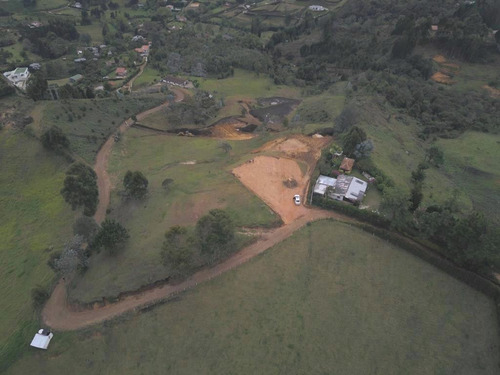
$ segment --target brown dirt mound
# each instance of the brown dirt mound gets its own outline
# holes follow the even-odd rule
[[[296,180],[292,178],[289,178],[283,181],[283,185],[288,188],[294,188],[298,185]]]
[[[213,137],[224,139],[240,140],[244,140],[253,138],[252,134],[239,131],[238,128],[246,126],[246,124],[238,121],[234,121],[233,123],[225,123],[217,125],[211,128],[211,132]]]
[[[445,57],[441,55],[436,55],[433,57],[433,61],[434,61],[440,64],[445,63],[447,61]]]
[[[438,83],[440,83],[450,85],[455,83],[456,82],[452,80],[451,77],[441,72],[435,72],[431,77],[431,79]]]

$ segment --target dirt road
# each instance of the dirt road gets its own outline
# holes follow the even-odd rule
[[[107,169],[108,163],[112,148],[115,142],[114,135],[111,135],[103,145],[97,154],[94,169],[97,175],[97,182],[99,193],[99,203],[94,218],[97,223],[101,223],[104,219],[106,215],[106,211],[109,205],[110,197],[111,184]],[[149,115],[158,111],[168,106],[168,102],[163,103],[163,104],[140,113],[136,117],[138,121],[142,120]],[[118,133],[122,134],[133,124],[133,120],[129,118],[120,125],[117,131]],[[184,100],[184,92],[179,89],[171,89],[175,94],[176,98],[175,101],[178,102]]]
[[[185,290],[207,281],[238,266],[287,238],[300,228],[309,222],[330,217],[346,219],[342,216],[330,211],[324,211],[316,209],[308,209],[306,213],[294,222],[264,233],[258,241],[236,253],[226,260],[212,268],[204,269],[196,273],[186,281],[176,285],[163,285],[135,295],[125,297],[117,303],[82,311],[74,311],[68,306],[66,298],[66,288],[63,281],[59,282],[43,310],[42,315],[43,322],[48,326],[56,330],[76,330],[105,321],[142,306],[153,304]]]

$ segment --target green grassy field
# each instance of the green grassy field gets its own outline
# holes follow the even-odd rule
[[[438,141],[439,146],[443,149],[445,161],[443,168],[444,173],[452,180],[455,186],[468,194],[475,208],[483,212],[489,217],[500,223],[500,165],[498,161],[500,160],[500,136],[498,135],[475,132],[468,132],[455,139],[444,139]]]
[[[92,164],[99,147],[109,136],[125,119],[146,109],[162,103],[165,99],[165,95],[157,94],[141,97],[125,96],[122,100],[113,98],[97,100],[71,100],[62,102],[48,102],[45,107],[42,122],[44,128],[54,125],[59,126],[68,137],[71,143],[70,149],[89,163]]]
[[[153,84],[153,83],[158,82],[160,81],[161,77],[160,73],[157,71],[149,67],[146,67],[141,75],[135,80],[133,84],[133,88],[134,90],[138,88]]]
[[[181,295],[173,301],[147,312],[130,314],[114,323],[74,333],[56,333],[47,353],[26,349],[26,356],[9,370],[9,374],[47,373],[54,374],[79,373],[132,374],[354,374],[441,374],[466,375],[497,374],[499,357],[498,322],[493,301],[417,258],[356,228],[335,222],[323,221],[304,228],[285,241],[244,265],[192,290]]]
[[[254,73],[239,69],[235,69],[234,76],[224,79],[220,79],[192,77],[190,79],[196,79],[200,84],[201,89],[217,93],[229,97],[236,96],[244,98],[254,98],[276,96],[282,96],[290,98],[294,98],[298,96],[299,92],[297,88],[289,86],[276,86],[273,82],[267,75],[262,74],[258,76]]]
[[[130,239],[122,254],[111,258],[102,253],[94,258],[88,271],[71,292],[72,298],[85,302],[93,301],[103,296],[115,296],[122,291],[133,290],[160,279],[168,278],[168,271],[160,262],[160,251],[165,231],[174,224],[192,225],[212,208],[223,208],[227,210],[237,226],[271,226],[276,224],[279,220],[267,206],[245,188],[230,172],[233,167],[253,149],[258,147],[268,138],[229,142],[233,149],[230,155],[226,154],[219,148],[217,140],[208,138],[194,138],[158,135],[132,128],[114,148],[108,169],[114,186],[109,216],[122,222],[130,233]],[[118,193],[123,190],[122,183],[123,177],[127,170],[141,170],[149,180],[149,196],[145,201],[124,203]],[[174,180],[170,191],[166,192],[162,187],[162,181],[168,177]]]
[[[55,274],[45,265],[52,248],[59,250],[65,241],[71,238],[71,227],[74,215],[59,194],[67,165],[65,161],[44,150],[37,140],[26,135],[3,129],[0,133],[0,238],[0,292],[1,307],[0,332],[0,370],[15,358],[17,352],[28,345],[35,328],[36,324],[31,302],[31,290],[39,285],[47,288]]]

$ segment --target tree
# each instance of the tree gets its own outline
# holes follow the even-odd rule
[[[410,219],[409,208],[409,201],[408,197],[405,193],[393,187],[384,189],[383,197],[380,205],[381,210],[389,214],[389,217],[391,221],[391,227],[400,230],[402,230],[406,228]]]
[[[97,176],[91,167],[79,162],[70,166],[70,167],[66,173],[66,177],[64,181],[64,186],[61,193],[67,203],[71,204],[73,210],[79,207],[83,207],[84,209],[83,213],[87,216],[91,216],[96,212],[98,201],[98,197]]]
[[[170,191],[172,183],[174,182],[174,180],[170,178],[166,178],[162,183],[162,186],[167,192]]]
[[[58,126],[54,125],[42,134],[41,138],[41,142],[43,146],[47,149],[54,151],[58,153],[62,153],[68,149],[70,144],[68,139],[61,129]]]
[[[363,129],[355,126],[343,137],[343,152],[348,156],[353,156],[356,149],[356,146],[360,144],[366,140],[367,136]]]
[[[357,109],[351,104],[346,106],[340,114],[335,118],[334,122],[335,124],[334,128],[337,133],[343,133],[348,130],[358,122],[358,114]]]
[[[147,193],[148,189],[148,181],[146,177],[141,173],[143,172],[137,171],[133,172],[129,170],[126,173],[123,180],[123,184],[127,196],[137,199],[143,199]]]
[[[220,148],[226,153],[228,153],[232,150],[232,146],[229,143],[225,142],[220,142],[218,146]]]
[[[360,159],[369,157],[374,148],[374,145],[371,139],[368,139],[356,145],[353,154],[357,159]]]
[[[81,236],[87,243],[91,243],[95,237],[99,230],[99,226],[93,218],[88,216],[82,216],[77,219],[73,226],[73,231],[74,235]]]
[[[88,267],[88,255],[86,251],[83,246],[84,241],[83,236],[75,235],[72,240],[66,243],[62,252],[58,259],[54,262],[56,270],[63,276],[68,276],[72,274],[77,271],[84,272]]]
[[[173,226],[166,232],[161,254],[163,263],[165,266],[169,267],[174,276],[181,276],[186,274],[193,264],[193,253],[192,249],[194,246],[194,239],[188,235],[186,228],[179,226]]]
[[[442,151],[436,146],[434,146],[436,145],[432,146],[428,149],[426,151],[425,161],[435,166],[436,167],[438,167],[442,165],[444,161],[444,155]]]
[[[113,255],[117,253],[124,244],[129,237],[128,231],[118,222],[112,219],[106,219],[102,224],[100,229],[96,236],[92,245],[93,248],[99,249],[103,247],[108,253]]]
[[[29,97],[36,101],[37,100],[43,99],[45,93],[48,87],[47,81],[45,77],[41,71],[37,71],[30,75],[27,81],[26,86],[26,92]]]
[[[196,225],[196,232],[202,254],[206,256],[211,263],[227,252],[234,239],[234,225],[228,214],[224,210],[218,209],[213,209],[206,215],[199,219]]]

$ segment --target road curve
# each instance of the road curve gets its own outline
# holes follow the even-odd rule
[[[297,230],[309,222],[326,218],[334,218],[347,219],[335,212],[316,209],[308,209],[305,215],[288,224],[264,233],[258,241],[236,253],[223,262],[211,268],[202,269],[183,282],[175,285],[168,284],[156,287],[138,294],[125,297],[118,302],[103,306],[77,312],[68,305],[66,295],[66,286],[64,281],[60,280],[42,311],[42,319],[45,324],[55,330],[64,331],[76,330],[96,324],[113,318],[142,306],[149,305],[162,301],[171,296],[209,280],[240,265],[287,238]]]
[[[109,176],[107,172],[108,163],[112,148],[115,142],[113,133],[102,146],[97,155],[94,167],[97,177],[97,182],[99,194],[99,200],[96,212],[94,218],[97,223],[101,223],[105,218],[107,209],[109,205],[110,199],[111,184]],[[158,111],[168,106],[168,101],[158,106],[145,111],[136,115],[137,120],[142,120],[149,115]],[[130,118],[124,121],[119,127],[117,131],[118,133],[122,134],[133,124],[133,120]],[[171,89],[176,95],[175,101],[178,102],[184,100],[184,92],[179,89]]]

